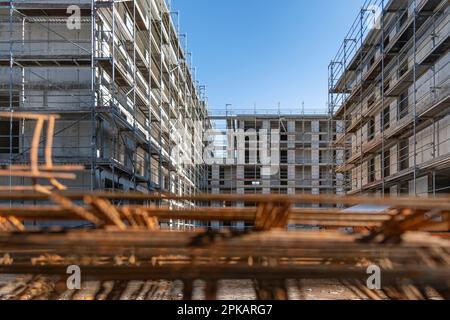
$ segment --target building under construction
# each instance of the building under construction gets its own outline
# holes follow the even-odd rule
[[[259,110],[251,113],[243,111],[228,111],[221,115],[215,114],[211,116],[215,127],[215,162],[211,167],[209,180],[212,194],[285,194],[289,195],[300,194],[310,194],[314,195],[334,193],[342,194],[344,189],[342,176],[337,176],[333,178],[332,174],[336,155],[331,145],[335,129],[334,122],[332,126],[326,113],[320,114],[269,110]]]
[[[329,68],[329,106],[333,119],[315,115],[235,115],[207,117],[205,88],[197,84],[185,36],[179,33],[178,13],[172,12],[164,0],[102,1],[50,1],[1,1],[0,82],[0,106],[3,111],[19,111],[62,114],[57,124],[53,155],[56,163],[82,164],[86,168],[69,187],[73,189],[97,189],[149,191],[154,190],[183,195],[209,190],[215,193],[341,193],[378,192],[422,194],[448,192],[450,176],[448,158],[450,148],[449,131],[449,8],[447,1],[431,0],[368,0],[361,11]],[[224,129],[241,130],[276,130],[280,131],[279,171],[267,176],[250,146],[252,138],[247,136],[246,162],[212,166],[209,173],[203,161],[203,134],[210,126],[211,120]],[[3,119],[0,128],[0,158],[3,165],[27,162],[33,127],[24,120]],[[1,178],[3,187],[29,184],[25,178]],[[337,136],[334,146],[329,145],[336,130]],[[227,152],[236,155],[237,144]],[[73,18],[72,14],[79,14],[79,21]]]
[[[307,194],[305,195],[343,194],[344,188],[344,182],[341,175],[333,177],[334,160],[337,156],[332,146],[335,129],[334,122],[330,122],[326,114],[318,114],[295,111],[255,110],[250,112],[229,110],[227,105],[226,113],[221,114],[217,113],[210,115],[214,128],[211,132],[210,138],[214,145],[214,159],[211,163],[209,178],[210,194],[262,195],[277,194],[286,195]],[[229,207],[252,207],[256,204],[249,202],[226,202],[212,204]],[[298,207],[326,207],[326,204],[313,204],[305,203],[294,205]],[[245,225],[241,222],[233,226],[241,229]],[[216,228],[220,225],[217,221]]]
[[[446,191],[450,184],[449,101],[448,0],[368,0],[334,61],[330,65],[330,115],[255,111],[251,113],[226,111],[225,115],[207,115],[205,91],[197,83],[178,29],[177,16],[163,0],[0,1],[0,160],[0,299],[51,300],[55,299],[94,300],[216,299],[220,298],[269,300],[306,299],[450,299],[450,196],[438,195],[424,199],[416,195]],[[379,195],[345,195],[341,193],[375,193]],[[408,191],[412,196],[396,195]],[[195,194],[209,190],[213,194]]]
[[[335,148],[345,155],[343,164],[336,167],[335,173],[344,174],[348,182],[346,192],[351,193],[375,193],[423,195],[450,192],[450,54],[448,50],[450,42],[449,5],[448,0],[367,0],[329,68],[329,107],[334,119],[338,124]]]
[[[85,0],[19,1],[0,1],[0,111],[61,114],[61,119],[56,123],[53,154],[55,164],[82,164],[86,169],[78,175],[76,180],[67,184],[71,189],[90,190],[101,189],[145,192],[154,191],[183,195],[191,195],[204,190],[207,172],[202,160],[202,135],[208,125],[205,88],[198,84],[187,47],[187,37],[179,33],[178,13],[171,10],[164,0],[101,1]],[[34,125],[31,121],[3,118],[0,123],[0,160],[2,165],[23,164],[27,162]],[[25,177],[2,177],[0,185],[14,187],[30,184]]]

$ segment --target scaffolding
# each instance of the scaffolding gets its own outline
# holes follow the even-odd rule
[[[334,194],[341,182],[334,180],[330,173],[330,168],[334,167],[330,147],[334,135],[329,132],[329,121],[326,111],[297,109],[266,109],[257,107],[241,109],[227,105],[224,112],[212,112],[210,116],[214,128],[209,139],[214,145],[214,162],[211,166],[211,172],[209,176],[211,194],[236,194],[240,195],[275,194],[293,195],[298,194]],[[226,203],[218,205],[248,207],[252,203]],[[267,154],[271,159],[266,159]]]
[[[448,192],[450,188],[450,142],[448,133],[450,128],[450,46],[449,1],[433,0],[367,0],[344,40],[336,56],[329,65],[329,117],[337,124],[335,141],[333,147],[337,165],[334,169],[334,175],[344,175],[346,193],[369,193],[391,194],[408,193],[412,195],[424,195]]]
[[[203,134],[210,125],[207,112],[206,88],[198,84],[187,47],[187,35],[180,35],[179,13],[171,11],[171,4],[161,0],[108,1],[104,0],[46,1],[36,0],[0,1],[0,16],[2,28],[0,39],[0,110],[12,112],[18,111],[62,115],[56,125],[53,152],[55,164],[79,164],[86,168],[69,187],[73,189],[149,192],[153,191],[179,195],[192,195],[206,191],[207,168],[203,162]],[[27,162],[32,132],[27,120],[18,121],[11,119],[0,122],[0,160],[2,165],[23,164]],[[11,187],[28,184],[27,180],[10,177],[0,183]],[[79,27],[69,27],[70,10],[79,15]],[[195,202],[171,203],[174,206],[195,206]]]

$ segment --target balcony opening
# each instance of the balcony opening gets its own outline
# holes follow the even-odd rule
[[[398,71],[398,78],[400,78],[407,72],[409,68],[408,67],[408,61],[405,61],[400,67]]]
[[[119,182],[114,182],[110,179],[106,178],[104,181],[104,188],[107,190],[114,190],[112,189],[119,190],[123,190],[123,184],[117,183]]]
[[[388,35],[385,40],[384,42],[384,46],[385,48],[389,45],[390,41],[390,36]]]
[[[401,28],[406,22],[408,18],[408,12],[406,9],[405,12],[400,16],[399,23],[399,28]]]
[[[368,141],[370,141],[374,139],[375,135],[375,122],[373,118],[371,118],[368,123]]]
[[[408,140],[402,140],[399,145],[399,156],[400,172],[409,168],[409,145]]]
[[[383,163],[384,169],[384,177],[389,177],[390,175],[390,150],[386,150],[384,153],[384,165]]]
[[[368,181],[370,183],[374,182],[376,178],[375,171],[375,158],[372,158],[368,163],[368,170],[369,174]]]
[[[404,118],[404,117],[408,115],[409,105],[408,97],[408,93],[406,92],[405,92],[401,94],[399,98],[398,107],[399,120]]]
[[[383,112],[383,124],[384,130],[389,129],[390,125],[390,107],[386,107]]]
[[[282,150],[281,152],[280,150],[280,162],[282,163],[286,163],[284,164],[288,163],[288,152],[286,150]]]
[[[370,58],[369,63],[369,67],[373,66],[375,62],[375,55],[374,55]]]

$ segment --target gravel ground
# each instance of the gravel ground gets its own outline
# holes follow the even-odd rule
[[[22,299],[27,300],[31,299],[80,300],[107,299],[124,300],[182,300],[182,281],[171,282],[167,281],[154,281],[104,282],[94,281],[82,282],[82,290],[67,290],[64,282],[54,278],[40,276],[36,277],[28,276],[0,276],[0,299]],[[286,280],[288,298],[292,300],[357,300],[362,299],[338,281],[328,280]],[[218,300],[256,300],[256,293],[252,280],[221,280],[218,284]],[[205,283],[199,280],[194,282],[193,300],[203,300],[205,296],[204,291]]]

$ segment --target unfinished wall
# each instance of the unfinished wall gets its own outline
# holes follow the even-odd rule
[[[372,29],[354,44],[350,42],[346,43],[346,52],[341,50],[336,56],[351,61],[350,46],[355,52],[360,43],[364,43],[365,53],[361,61],[357,60],[349,70],[339,69],[344,61],[336,60],[330,67],[334,78],[330,80],[330,102],[337,101],[335,120],[344,120],[344,133],[338,136],[343,149],[347,150],[343,167],[350,178],[351,184],[348,189],[348,193],[369,192],[395,192],[399,193],[411,191],[410,185],[404,182],[425,175],[442,174],[446,176],[450,167],[441,164],[450,156],[446,136],[448,124],[450,91],[450,54],[448,47],[450,33],[449,2],[424,0],[417,4],[418,19],[414,20],[414,1],[403,2],[394,0],[388,5],[397,5],[399,9],[384,12],[384,29]],[[434,179],[421,180],[416,189],[422,192],[426,183],[435,184]],[[355,37],[361,37],[357,29],[351,29]],[[366,17],[368,13],[362,10],[358,19]],[[334,67],[339,70],[340,76],[336,78]],[[427,186],[428,191],[433,191],[436,186]],[[414,47],[413,37],[417,39]],[[384,53],[379,50],[384,47]]]

